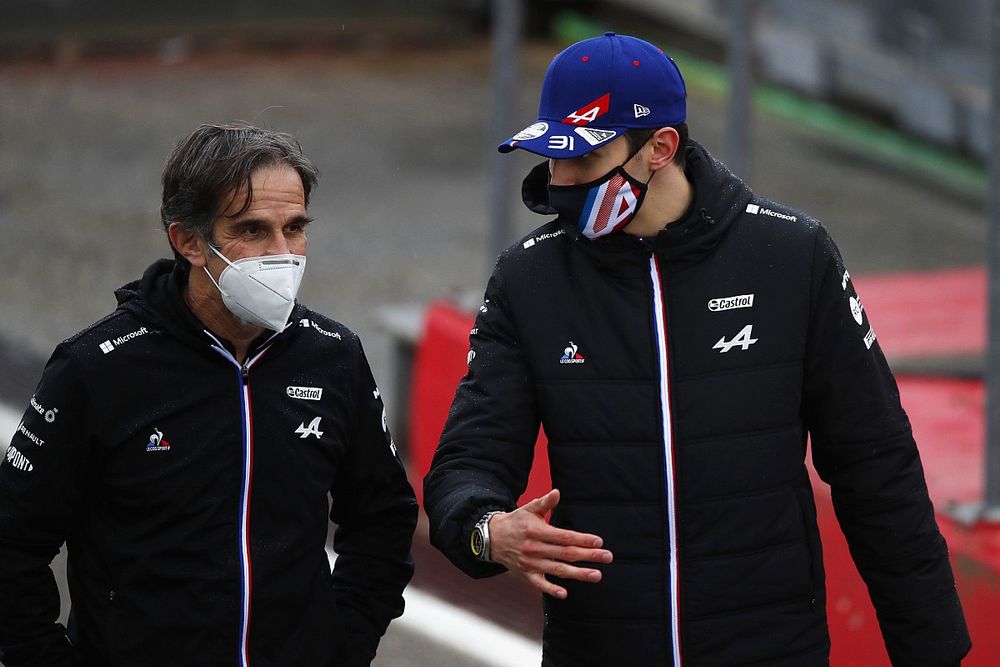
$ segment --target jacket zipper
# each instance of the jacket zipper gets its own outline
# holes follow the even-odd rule
[[[252,565],[250,556],[249,533],[249,510],[252,484],[254,439],[253,432],[252,407],[249,388],[249,372],[251,367],[264,355],[274,337],[268,339],[257,353],[241,364],[235,358],[215,336],[206,330],[205,332],[215,343],[210,347],[237,368],[240,393],[243,457],[243,469],[240,499],[239,547],[241,568],[241,609],[239,659],[238,664],[242,667],[249,667],[248,647],[249,643],[249,626],[252,597]]]
[[[674,667],[681,667],[680,625],[679,621],[680,593],[677,533],[676,489],[675,468],[676,463],[673,438],[668,359],[668,346],[665,296],[663,290],[663,276],[658,258],[654,253],[650,255],[649,266],[653,297],[654,327],[657,351],[664,454],[664,479],[666,500],[669,556],[669,592],[671,648]]]

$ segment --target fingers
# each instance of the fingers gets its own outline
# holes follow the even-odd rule
[[[540,516],[543,516],[554,508],[559,503],[560,495],[558,489],[553,489],[544,495],[531,501],[523,506],[522,509],[529,511]]]
[[[603,541],[599,536],[561,529],[548,527],[548,534],[531,536],[558,544],[569,545],[576,545],[597,548],[602,547]],[[534,499],[521,507],[519,511],[526,511],[541,517],[556,507],[560,499],[560,493],[558,489],[553,489],[543,496]]]
[[[611,551],[603,549],[592,549],[576,547],[567,547],[540,542],[527,542],[522,548],[522,553],[526,556],[533,558],[545,559],[570,563],[591,563],[610,564],[613,560],[613,555]]]
[[[533,573],[525,577],[528,582],[543,593],[559,599],[565,599],[568,594],[566,589],[549,581],[542,575],[537,573]]]
[[[536,569],[521,572],[524,578],[536,588],[544,593],[560,599],[565,599],[568,594],[565,588],[547,579],[546,574],[560,578],[598,584],[602,578],[602,573],[597,569],[575,567],[564,562],[540,559],[536,561]]]
[[[603,539],[599,536],[555,527],[545,523],[528,525],[525,530],[526,537],[545,543],[560,546],[599,549],[603,546]]]
[[[543,593],[564,600],[568,594],[565,588],[546,579],[546,575],[559,578],[590,583],[600,582],[602,578],[601,570],[580,565],[585,563],[608,564],[613,560],[612,552],[603,548],[601,536],[553,527],[545,519],[545,515],[559,504],[560,494],[556,488],[534,499],[517,510],[492,517],[490,521],[491,543],[491,558],[525,579]]]
[[[602,537],[595,535],[554,527],[532,512],[523,512],[523,508],[514,512],[493,516],[490,520],[491,539],[498,544],[537,542],[562,547],[577,547],[587,549],[600,549],[603,545]]]

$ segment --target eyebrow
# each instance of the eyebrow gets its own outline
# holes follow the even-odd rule
[[[259,218],[253,217],[234,220],[233,227],[240,229],[249,227],[254,225],[263,226],[267,226],[268,222]],[[293,218],[286,224],[294,224],[296,223],[304,226],[314,222],[314,218],[306,215],[298,215]]]

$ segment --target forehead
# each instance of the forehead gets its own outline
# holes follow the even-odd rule
[[[250,179],[250,189],[244,184],[232,190],[221,199],[226,206],[222,213],[223,218],[241,218],[266,212],[279,212],[286,215],[306,212],[306,208],[304,187],[301,178],[296,170],[287,164],[280,164],[261,167],[252,172]],[[248,193],[252,196],[247,200]]]

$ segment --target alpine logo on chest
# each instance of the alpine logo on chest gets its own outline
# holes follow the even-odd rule
[[[736,346],[745,351],[749,349],[749,347],[757,342],[758,338],[752,338],[752,325],[748,324],[735,336],[730,340],[726,340],[725,336],[721,337],[713,347],[712,349],[719,349],[721,355],[730,351]]]

